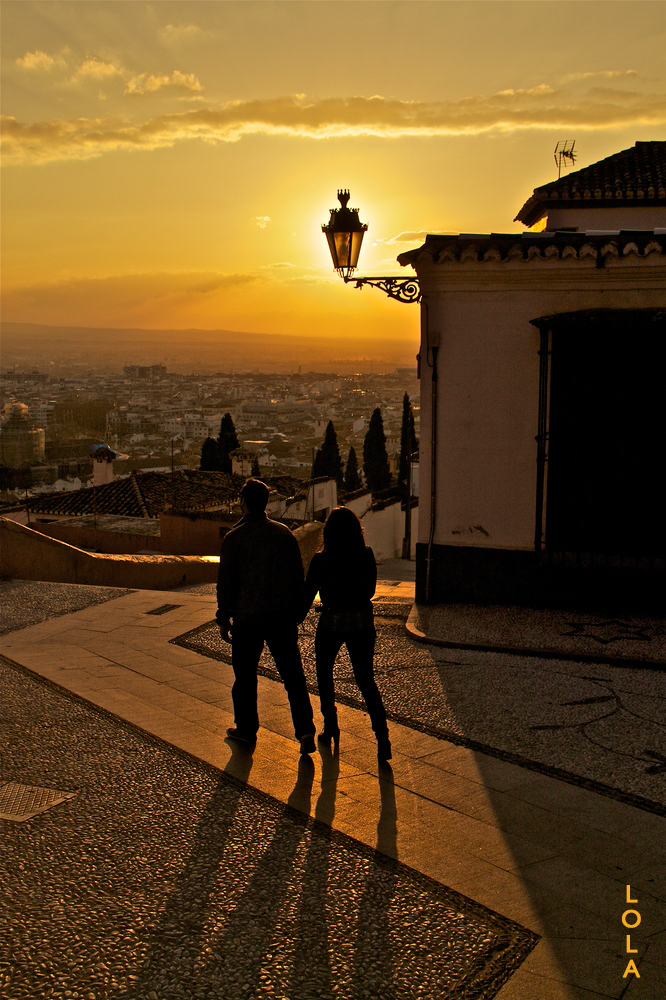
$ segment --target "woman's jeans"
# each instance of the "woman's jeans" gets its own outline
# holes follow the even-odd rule
[[[326,729],[334,731],[338,727],[333,675],[335,659],[343,644],[346,644],[356,682],[364,699],[371,721],[372,728],[378,739],[388,737],[387,720],[382,698],[374,678],[374,669],[373,664],[376,633],[374,626],[352,631],[340,631],[327,628],[320,622],[317,628],[315,639],[316,670],[321,709]]]

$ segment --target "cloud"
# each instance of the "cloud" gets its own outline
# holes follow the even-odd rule
[[[269,222],[271,221],[271,217],[267,216],[256,216],[255,219],[256,225],[261,229],[265,229]]]
[[[33,71],[45,71],[49,72],[57,67],[60,68],[65,66],[66,62],[62,55],[52,56],[41,50],[26,53],[23,57],[15,59],[16,64],[23,69]]]
[[[186,74],[176,69],[169,75],[151,75],[143,73],[131,78],[126,85],[125,94],[142,95],[156,92],[167,88],[197,92],[202,90],[201,84],[195,74]]]
[[[632,78],[638,78],[637,70],[629,69],[627,70],[606,70],[578,72],[567,74],[561,78],[563,82],[571,82],[581,80],[585,80],[599,77],[609,79]]]
[[[67,82],[75,85],[93,81],[99,83],[118,79],[126,81],[125,93],[129,95],[142,95],[154,93],[166,89],[187,93],[186,99],[200,99],[199,95],[203,87],[194,73],[187,73],[177,70],[163,74],[150,74],[146,72],[132,75],[122,65],[92,56],[85,59],[70,75]],[[66,69],[68,63],[62,54],[54,56],[37,49],[14,61],[25,70],[52,72],[55,68]]]
[[[408,245],[412,246],[416,243],[420,242],[424,242],[427,235],[438,230],[432,228],[421,231],[404,232],[389,238],[377,238],[373,241],[373,245],[395,246],[400,245]]]
[[[54,282],[43,282],[3,291],[3,312],[6,318],[14,317],[20,322],[22,317],[29,317],[28,321],[50,321],[36,317],[59,316],[66,322],[76,322],[75,315],[82,316],[84,322],[94,322],[94,316],[105,315],[110,323],[139,322],[147,318],[172,315],[177,311],[206,308],[224,304],[231,297],[236,299],[246,286],[264,280],[257,274],[208,272],[146,273],[113,275],[105,278],[74,277]]]
[[[122,67],[117,66],[112,63],[105,62],[94,57],[87,59],[78,67],[73,76],[71,82],[75,82],[85,79],[90,79],[98,81],[103,80],[107,80],[114,77],[123,75]]]
[[[168,24],[159,30],[159,36],[165,43],[173,45],[190,44],[198,42],[212,35],[212,33],[203,29],[199,26],[194,24]]]
[[[663,125],[666,121],[666,94],[600,88],[578,93],[542,85],[535,88],[505,91],[497,94],[471,96],[456,102],[418,102],[374,96],[309,100],[300,95],[253,101],[235,101],[153,117],[140,122],[125,118],[60,120],[28,124],[7,116],[4,125],[6,158],[15,162],[46,162],[50,160],[91,158],[116,149],[156,149],[195,139],[212,144],[238,141],[248,135],[288,136],[315,139],[367,137],[400,138],[471,135],[555,128],[589,130]],[[195,77],[177,72],[168,77],[135,77],[136,93],[168,85],[180,88],[199,84]]]

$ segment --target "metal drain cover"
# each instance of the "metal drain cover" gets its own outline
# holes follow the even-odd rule
[[[0,819],[23,822],[61,802],[74,797],[77,793],[21,784],[13,781],[0,785]]]
[[[165,614],[172,610],[182,607],[182,605],[176,604],[165,604],[153,609],[145,612],[145,614],[156,615],[160,615]]]

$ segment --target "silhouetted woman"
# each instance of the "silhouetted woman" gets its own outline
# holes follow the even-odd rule
[[[376,637],[371,600],[376,590],[377,569],[373,550],[365,544],[361,523],[352,510],[346,507],[337,507],[331,511],[324,526],[322,547],[312,558],[306,578],[304,618],[318,591],[323,605],[315,637],[316,668],[324,730],[319,736],[321,742],[338,742],[340,733],[335,702],[333,671],[335,660],[342,646],[346,644],[356,681],[364,699],[378,743],[378,760],[387,762],[392,756],[384,705],[374,678],[374,650]]]

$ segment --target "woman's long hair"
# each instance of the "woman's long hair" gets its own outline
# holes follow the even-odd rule
[[[326,520],[323,531],[323,540],[321,550],[334,558],[341,558],[358,557],[365,552],[365,542],[361,522],[355,513],[348,507],[341,506],[333,509]]]

